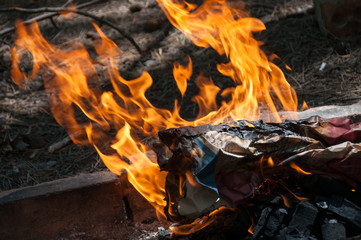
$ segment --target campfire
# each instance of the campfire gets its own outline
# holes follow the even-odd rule
[[[141,195],[154,206],[160,221],[169,220],[177,223],[170,227],[171,232],[162,232],[159,238],[186,236],[201,239],[208,238],[212,235],[230,238],[236,233],[239,239],[340,239],[361,234],[361,211],[359,198],[360,169],[353,169],[361,157],[360,144],[361,117],[357,115],[331,119],[316,117],[300,120],[297,114],[298,110],[307,108],[307,103],[299,104],[295,93],[282,72],[273,62],[277,55],[266,55],[260,48],[261,44],[253,35],[266,29],[259,19],[251,17],[243,8],[230,7],[225,0],[206,0],[200,5],[183,1],[157,0],[169,21],[199,47],[213,49],[227,60],[217,65],[217,71],[233,80],[234,86],[222,89],[217,86],[217,79],[201,74],[195,80],[199,93],[192,99],[199,106],[198,116],[194,119],[185,119],[181,114],[182,100],[187,90],[192,73],[192,58],[188,58],[186,64],[174,63],[173,76],[182,98],[174,101],[172,110],[156,107],[146,97],[146,92],[152,85],[153,81],[149,73],[143,72],[138,78],[129,80],[120,76],[117,59],[125,53],[93,23],[97,36],[93,44],[97,56],[91,56],[82,43],[74,42],[66,49],[61,49],[50,43],[43,37],[37,23],[27,25],[17,22],[17,37],[12,50],[12,80],[21,87],[40,76],[48,93],[51,111],[57,122],[66,129],[73,142],[82,145],[92,144],[109,170],[118,175],[126,175],[128,180]],[[20,69],[22,60],[29,52],[32,58],[32,70],[29,76]],[[100,70],[111,83],[112,91],[104,91],[99,78]],[[70,8],[65,14],[76,12],[76,8]]]

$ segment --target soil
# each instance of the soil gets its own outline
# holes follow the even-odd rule
[[[246,6],[252,15],[265,20],[267,29],[256,37],[265,44],[262,47],[266,53],[275,53],[280,57],[275,61],[284,71],[287,79],[297,93],[301,105],[304,100],[311,107],[326,105],[348,105],[361,100],[361,33],[343,37],[325,36],[319,29],[312,6],[312,1],[265,0],[249,1]],[[94,150],[87,146],[78,146],[72,143],[53,153],[48,152],[49,146],[67,137],[65,130],[57,124],[50,112],[43,84],[40,78],[28,85],[26,89],[21,89],[10,80],[11,56],[9,48],[13,46],[15,34],[11,33],[0,37],[0,191],[26,186],[83,173],[107,169]],[[173,62],[187,63],[187,55],[191,56],[194,67],[194,76],[202,72],[217,80],[217,84],[222,88],[232,85],[232,81],[219,73],[216,69],[216,63],[223,60],[213,50],[196,47],[190,40],[169,24],[155,0],[130,0],[122,1],[111,0],[82,9],[82,10],[107,19],[128,32],[145,52],[140,56],[131,43],[109,26],[100,26],[105,34],[117,44],[124,53],[120,58],[119,66],[122,76],[129,79],[139,76],[142,71],[149,71],[155,83],[147,93],[148,98],[156,107],[171,108],[175,98],[179,98],[180,94],[173,79],[172,70]],[[89,18],[75,15],[70,20],[60,16],[39,23],[41,31],[47,40],[60,47],[66,48],[75,40],[82,42],[92,54],[92,40],[97,36]],[[193,118],[197,112],[197,107],[190,99],[199,91],[194,87],[184,97],[181,113],[185,118]],[[16,18],[30,19],[34,14],[7,13],[0,15],[0,29],[13,26]],[[38,0],[31,3],[13,2],[19,6],[30,8],[49,6],[61,6],[66,1]],[[108,79],[103,79],[103,89],[109,89]],[[28,72],[31,68],[30,61],[22,67]],[[294,13],[294,9],[302,9],[303,6],[307,10]],[[285,69],[284,63],[291,67],[292,71]],[[231,4],[238,5],[240,1],[232,1]],[[193,77],[189,85],[195,86]],[[320,70],[321,64],[325,69]]]

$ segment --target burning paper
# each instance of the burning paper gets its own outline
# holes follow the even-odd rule
[[[172,203],[170,217],[182,215],[188,217],[198,216],[221,205],[235,207],[253,196],[263,182],[269,180],[279,181],[292,174],[316,174],[330,178],[344,181],[354,186],[361,182],[361,170],[358,163],[361,158],[361,115],[353,115],[353,116],[330,119],[324,119],[317,117],[295,121],[285,121],[281,123],[265,123],[261,121],[239,121],[227,124],[177,128],[159,132],[159,138],[167,146],[160,152],[159,163],[162,169],[168,171],[166,186],[166,191],[169,197],[168,204]],[[162,155],[167,151],[171,151],[172,157],[166,160]],[[180,191],[173,191],[179,188],[183,189]]]

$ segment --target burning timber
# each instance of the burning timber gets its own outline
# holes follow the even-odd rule
[[[344,239],[361,233],[361,214],[359,189],[361,178],[359,163],[361,156],[361,114],[329,119],[313,117],[301,120],[291,120],[280,123],[266,123],[262,121],[241,121],[225,124],[175,128],[159,132],[159,138],[164,145],[158,144],[155,148],[161,169],[168,171],[166,181],[167,205],[164,212],[170,220],[181,222],[170,228],[177,235],[188,235],[193,233],[196,239],[211,235],[212,230],[217,236],[217,230],[226,234],[234,234],[235,228],[239,237],[247,237],[247,230],[253,234],[252,239]]]

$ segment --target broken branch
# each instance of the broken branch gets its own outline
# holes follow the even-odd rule
[[[63,139],[55,143],[50,146],[49,146],[48,150],[51,154],[52,153],[56,151],[61,149],[71,143],[72,139],[68,136]]]
[[[39,8],[29,9],[23,8],[13,7],[11,8],[0,8],[0,12],[15,12],[32,13],[53,12],[57,13],[55,14],[57,15],[61,13],[59,12],[69,12],[74,13],[91,18],[116,30],[117,31],[130,42],[132,43],[132,44],[140,54],[143,53],[141,49],[131,36],[123,30],[118,27],[113,23],[107,20],[89,13],[88,12],[80,11],[76,9],[64,7],[49,7]],[[49,18],[49,16],[46,17]],[[0,34],[1,36],[1,31]]]
[[[48,13],[37,16],[24,21],[23,22],[24,25],[28,25],[34,22],[37,22],[45,20],[53,17],[59,15],[59,13],[57,12],[51,12],[53,13]],[[77,5],[77,9],[79,9],[90,6],[94,4],[102,2],[107,0],[94,0],[92,1]],[[0,36],[4,35],[11,32],[15,31],[16,27],[16,26],[12,27],[9,27],[4,29],[0,31]],[[73,0],[69,0],[63,5],[61,6],[65,8],[66,7],[71,3],[73,2]]]

